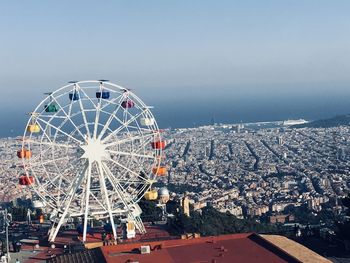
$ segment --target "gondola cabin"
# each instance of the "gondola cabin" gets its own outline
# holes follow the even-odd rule
[[[135,107],[134,106],[134,102],[131,100],[126,100],[122,102],[121,105],[124,109],[129,108]]]
[[[157,200],[158,196],[158,194],[156,190],[152,190],[145,192],[144,196],[146,200]]]
[[[166,142],[164,141],[154,141],[156,142],[152,142],[151,145],[153,149],[164,149],[166,145]]]
[[[154,118],[141,118],[140,121],[141,125],[145,126],[149,126],[153,125],[155,121]]]
[[[110,97],[110,92],[108,91],[101,91],[103,92],[98,91],[97,93],[96,91],[96,98],[109,99]]]
[[[36,124],[32,124],[27,126],[27,131],[31,133],[36,133],[40,132],[40,126]]]
[[[76,92],[72,92],[74,93],[69,93],[69,98],[72,102],[72,100],[75,101],[79,100],[79,94]]]
[[[19,184],[24,186],[31,185],[34,183],[34,178],[33,176],[29,176],[24,175],[20,176],[19,180]]]
[[[158,176],[163,176],[167,174],[167,170],[166,167],[162,167],[162,166],[160,167],[156,167],[152,169],[153,174],[157,175]]]
[[[39,200],[33,200],[32,202],[32,206],[35,208],[41,208],[45,207],[45,205],[43,201]]]
[[[50,104],[44,106],[45,112],[49,113],[53,113],[58,112],[58,108],[59,108],[57,104],[54,103],[50,103]]]
[[[23,149],[18,151],[17,150],[17,154],[18,158],[24,158],[29,159],[32,155],[31,151],[29,150]]]

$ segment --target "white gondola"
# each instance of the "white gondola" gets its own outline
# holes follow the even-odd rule
[[[154,118],[141,118],[140,121],[141,125],[145,126],[149,126],[153,125],[155,121]]]
[[[39,200],[33,200],[32,203],[34,208],[41,208],[45,207],[45,206],[44,202],[43,202]]]

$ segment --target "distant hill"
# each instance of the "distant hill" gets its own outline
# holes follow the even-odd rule
[[[333,117],[333,118],[317,120],[309,122],[304,124],[300,124],[291,126],[289,127],[296,128],[303,128],[307,127],[312,128],[325,128],[341,126],[350,126],[350,114],[346,114],[348,115],[342,115]]]

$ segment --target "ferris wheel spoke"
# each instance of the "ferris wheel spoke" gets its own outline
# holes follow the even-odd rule
[[[49,147],[41,151],[40,155],[36,155],[36,156],[30,159],[30,163],[27,166],[31,168],[36,167],[36,163],[38,166],[42,166],[46,173],[46,169],[44,165],[42,164],[46,164],[48,162],[52,162],[53,160],[47,161],[43,161],[42,157],[45,156],[45,155],[48,151],[52,149],[52,147]],[[63,159],[64,160],[68,157],[66,156],[61,158]],[[55,162],[54,165],[56,166],[57,170],[58,168]],[[55,160],[60,161],[60,160],[56,158]]]
[[[45,161],[43,162],[31,163],[31,167],[39,166],[48,164],[57,162],[58,161],[64,160],[68,160],[68,156],[63,156],[65,157],[58,158],[51,160]]]
[[[136,155],[139,154],[140,154],[141,151],[145,149],[146,145],[150,144],[153,138],[151,137],[146,138],[143,142],[142,140],[142,142],[135,151],[131,152]],[[128,162],[129,165],[131,161],[132,162],[133,162],[137,164],[138,165],[140,165],[140,160],[138,160],[133,156],[132,155]],[[155,156],[153,156],[153,159],[158,158]]]
[[[83,88],[79,87],[79,91],[83,93],[85,96],[84,97],[88,99],[95,108],[96,108],[96,105],[84,90]]]
[[[155,157],[151,155],[146,155],[138,154],[131,152],[126,152],[110,150],[106,150],[107,152],[118,155],[127,156],[138,157],[150,159],[154,159]]]
[[[104,111],[104,109],[111,105],[114,105],[118,107],[120,105],[119,101],[121,102],[120,98],[121,98],[122,95],[123,97],[123,93],[121,94],[115,98],[111,99],[110,99],[107,101],[106,102],[101,108],[101,111],[103,111],[107,113],[108,114],[110,114],[110,112],[108,112]],[[106,89],[106,87],[103,88]]]
[[[87,134],[89,138],[91,137],[90,130],[88,126],[88,123],[85,112],[82,102],[81,96],[80,95],[81,89],[79,85],[77,85],[79,88],[77,90],[80,97],[79,102],[79,104],[81,112],[85,126]]]
[[[138,148],[135,152],[135,153],[139,153],[142,149],[143,151],[147,145],[148,145],[153,141],[153,137],[145,137],[142,139],[144,139],[141,143]]]
[[[66,119],[66,116],[61,116],[51,115],[45,114],[47,115],[42,115],[42,117],[44,117],[48,119]]]
[[[67,113],[55,97],[52,96],[52,97],[54,101],[59,107],[60,111],[62,111],[64,114],[66,118],[66,121],[69,120],[71,124],[75,127],[82,138],[85,139],[84,135],[81,132],[77,127],[75,123],[72,121],[71,117],[71,113],[72,101],[69,105],[69,111],[68,115]],[[56,113],[57,114],[59,111]]]
[[[118,145],[130,142],[137,140],[146,139],[144,138],[153,137],[155,136],[155,133],[151,133],[149,134],[145,134],[137,136],[131,136],[125,139],[117,140],[113,142],[105,144],[105,146],[106,148],[112,146]]]
[[[93,137],[95,140],[97,137],[97,133],[99,121],[100,115],[100,104],[98,104],[98,107],[96,111],[95,122],[94,124]]]
[[[82,181],[84,178],[86,174],[86,170],[88,169],[88,165],[86,160],[81,170],[77,171],[76,176],[75,174],[76,180],[72,180],[71,183],[66,192],[66,196],[62,202],[61,204],[67,208],[69,208],[71,202],[74,198],[76,194],[76,192],[81,185]],[[65,206],[65,205],[66,203],[67,202],[69,203]]]
[[[46,132],[44,132],[45,137],[46,137],[49,142],[43,142],[43,136],[40,142],[40,146],[41,148],[43,144],[45,144],[51,147],[46,148],[48,149],[52,149],[53,151],[53,146],[59,146],[59,144],[52,142],[51,138],[50,138]],[[27,143],[33,142],[31,143],[34,144],[39,141],[37,141],[29,139],[28,141],[27,139]],[[42,163],[42,156],[44,155],[40,155],[39,158]],[[43,130],[42,126],[37,122],[41,129]],[[67,145],[63,145],[67,148],[69,146]],[[59,170],[56,164],[55,162],[56,169],[57,168]],[[46,173],[46,170],[44,166],[43,167],[45,170]],[[43,151],[42,153],[44,153]]]
[[[106,211],[107,209],[103,203],[101,203],[101,201],[97,198],[93,192],[90,193],[90,194],[99,205]]]
[[[120,122],[121,126],[115,130],[110,134],[105,137],[102,141],[104,142],[108,141],[109,138],[111,138],[111,136],[115,136],[117,134],[122,130],[128,126],[128,125],[134,121],[148,110],[149,109],[144,109],[143,111],[135,115],[131,118],[125,122],[124,122],[120,120],[115,115],[114,117]]]
[[[127,171],[127,172],[148,183],[149,183],[149,180],[148,179],[143,177],[139,174],[137,172],[133,171],[127,167],[122,164],[121,164],[115,160],[114,160],[111,158],[107,158],[106,160],[110,161],[115,164],[121,168],[122,168]]]
[[[52,182],[53,182],[59,178],[63,178],[65,181],[70,182],[66,176],[66,174],[67,172],[72,170],[72,168],[73,167],[77,165],[79,163],[80,159],[77,159],[73,161],[72,162],[72,167],[69,167],[69,166],[64,169],[63,171],[59,171],[58,166],[57,168],[58,172],[53,172],[51,171],[47,173],[49,178],[50,178],[51,174],[58,174],[52,180],[48,179]],[[45,170],[46,172],[45,166],[43,166]]]
[[[54,177],[55,178],[49,179],[49,181],[47,183],[43,184],[42,185],[43,188],[45,188],[49,185],[51,184],[55,186],[57,186],[53,183],[58,179],[62,179],[62,177],[65,181],[70,182],[63,174],[59,174]],[[60,185],[58,188],[60,189]]]
[[[71,145],[68,145],[54,142],[50,142],[38,141],[31,139],[29,139],[25,140],[29,143],[43,145],[45,145],[53,147],[53,146],[65,148],[77,148]]]
[[[46,131],[46,129],[43,129],[43,127],[38,120],[37,122],[36,120],[36,124],[41,128],[39,129],[43,131],[43,133],[47,139],[51,142],[51,140],[47,134]],[[30,137],[31,139],[31,136]]]
[[[75,183],[76,184],[72,184],[68,194],[62,203],[61,208],[63,212],[58,223],[56,227],[52,229],[53,231],[52,235],[51,233],[49,239],[55,239],[61,226],[64,222],[65,218],[66,217],[72,202],[75,196],[77,190],[81,184],[82,181],[85,176],[86,168],[87,170],[87,166],[86,164],[83,171],[79,176],[77,173],[78,179],[74,181]]]
[[[86,173],[86,185],[84,189],[85,189],[85,206],[84,219],[83,240],[86,240],[87,227],[87,223],[89,210],[90,189],[91,179],[91,171],[92,169],[90,161],[88,161],[88,167]]]
[[[60,202],[60,196],[66,194],[65,189],[61,189],[61,186],[62,178],[60,178],[58,187],[57,185],[56,185],[52,182],[44,183],[46,184],[39,186],[43,189],[44,189],[43,191],[50,195],[52,195],[52,192],[47,190],[48,188],[49,190],[49,186],[52,185],[58,193],[57,192],[56,196],[52,196],[52,199],[59,204]]]
[[[110,175],[111,174],[110,171],[107,166],[102,163],[101,162],[102,168],[103,169],[106,176],[109,181],[114,189],[117,193],[119,196],[120,192],[118,192],[122,189],[119,189],[116,185],[116,183],[114,179],[113,180],[113,175],[111,178]]]
[[[145,133],[150,132],[154,132],[154,130],[147,128],[143,128],[138,126],[128,125],[128,127],[134,130],[137,130],[141,132],[141,133],[143,132],[147,132]]]
[[[142,184],[140,183],[144,184],[144,180],[135,180],[119,179],[115,178],[116,179],[114,180],[120,184]]]
[[[115,190],[117,194],[122,202],[125,208],[129,211],[130,211],[130,203],[132,203],[132,199],[129,193],[115,180],[114,179],[113,175],[109,168],[106,165],[102,164],[103,167],[105,171],[105,173],[112,186]]]
[[[125,93],[122,93],[121,95],[116,98],[116,101],[117,99],[119,103],[118,104],[116,107],[116,108],[110,115],[103,128],[100,133],[98,137],[99,140],[101,140],[107,130],[107,129],[110,125],[114,117],[117,113],[121,107],[122,102],[125,98]]]
[[[59,132],[65,135],[73,140],[79,144],[79,145],[83,143],[82,142],[76,138],[65,132],[59,128],[44,120],[39,117],[36,118],[38,119],[46,124],[57,131],[58,132]]]
[[[101,161],[99,161],[98,163],[97,161],[98,167],[100,180],[101,190],[105,198],[105,202],[108,210],[107,212],[108,212],[112,227],[114,237],[115,241],[117,237],[116,229],[115,228],[113,216],[109,198],[109,195],[106,186],[105,178]]]
[[[145,146],[150,143],[151,140],[147,139],[149,140],[146,140],[140,145],[139,146],[136,150],[137,151],[132,151],[131,153],[135,155],[143,155],[139,153],[143,150],[144,150]],[[138,164],[139,166],[139,160],[137,160],[136,161],[135,156],[131,155],[128,164],[129,164],[131,160]],[[153,156],[152,159],[153,159],[157,157]],[[108,149],[107,150],[108,152]]]
[[[101,82],[99,86],[100,98],[98,100],[97,106],[95,106],[96,110],[95,116],[95,120],[93,134],[93,138],[96,139],[97,137],[97,132],[99,121],[101,109],[102,97],[102,84]]]

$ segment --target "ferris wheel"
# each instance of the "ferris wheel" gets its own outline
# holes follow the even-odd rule
[[[163,161],[162,151],[165,147],[165,141],[163,141],[155,119],[148,106],[130,90],[104,80],[84,81],[71,82],[67,85],[53,92],[47,93],[45,98],[30,115],[24,134],[22,142],[22,147],[17,153],[18,157],[22,159],[25,173],[20,177],[20,183],[24,185],[31,185],[44,204],[52,209],[53,221],[49,236],[49,241],[54,241],[61,226],[71,217],[81,217],[83,222],[83,241],[86,241],[88,220],[93,218],[98,219],[106,218],[111,224],[114,237],[116,240],[115,218],[122,218],[133,222],[140,233],[144,233],[145,229],[140,217],[141,211],[137,203],[151,187],[159,176],[165,175],[167,169],[162,165]]]

